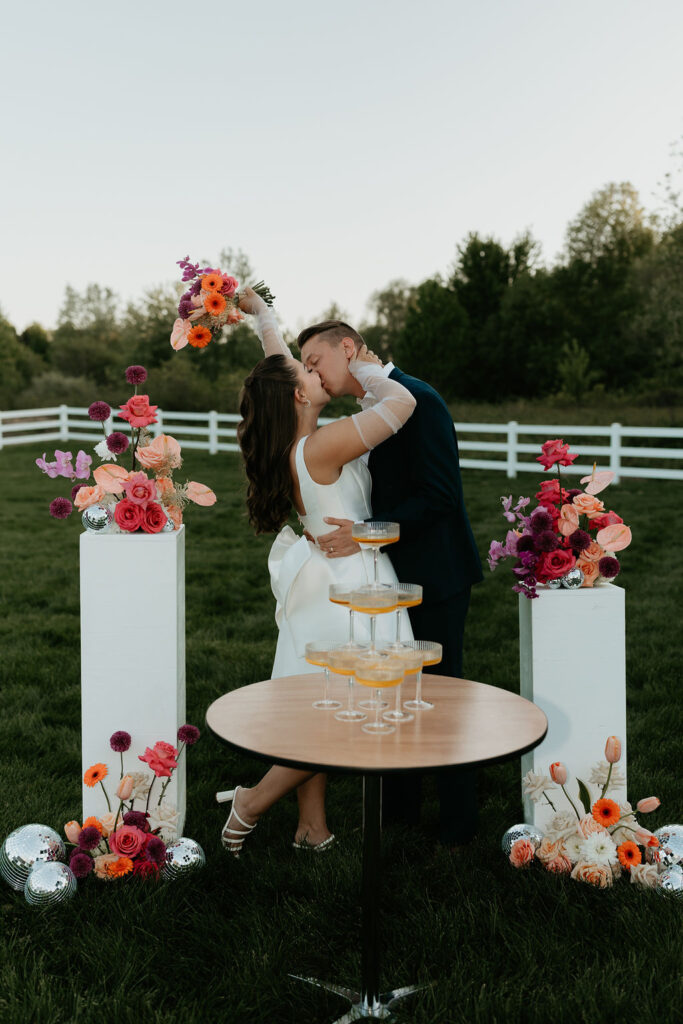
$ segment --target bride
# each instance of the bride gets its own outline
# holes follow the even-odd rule
[[[331,582],[357,586],[372,580],[372,556],[363,550],[343,558],[330,559],[315,545],[315,538],[330,531],[325,516],[361,521],[371,517],[369,470],[359,457],[396,433],[414,412],[415,399],[405,387],[377,372],[377,361],[362,344],[349,363],[349,370],[366,392],[371,391],[378,401],[373,407],[318,428],[318,417],[330,399],[315,371],[309,373],[290,351],[280,333],[274,314],[257,294],[247,287],[241,292],[240,308],[253,315],[265,357],[245,379],[240,405],[242,419],[237,432],[248,480],[247,506],[250,523],[257,533],[280,531],[271,549],[269,564],[279,630],[273,677],[319,671],[304,660],[304,646],[307,640],[340,640],[348,634],[348,612],[327,599]],[[252,831],[261,815],[287,792],[297,789],[299,819],[293,846],[321,851],[334,841],[325,820],[324,795],[326,778],[323,774],[273,766],[256,786],[216,794],[220,803],[232,799],[232,809],[220,836],[226,849],[238,857],[247,834]],[[379,580],[386,583],[398,582],[387,554],[380,554]],[[309,537],[299,537],[285,524],[293,506]],[[378,640],[390,639],[388,617],[383,615],[378,623]]]

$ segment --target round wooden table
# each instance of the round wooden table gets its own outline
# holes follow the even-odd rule
[[[423,693],[435,706],[429,711],[416,711],[414,721],[399,725],[392,735],[372,735],[362,731],[358,723],[337,721],[332,711],[316,710],[311,706],[322,690],[323,673],[292,676],[250,684],[222,696],[210,705],[205,719],[210,730],[229,746],[270,763],[332,773],[351,773],[363,775],[363,829],[361,985],[358,992],[311,978],[303,979],[349,998],[352,1008],[337,1024],[364,1018],[388,1018],[393,1003],[415,991],[414,985],[380,994],[378,908],[381,825],[381,775],[396,772],[432,771],[448,767],[495,763],[517,757],[539,745],[548,730],[545,714],[531,702],[511,692],[477,682],[429,674],[423,677]],[[334,676],[330,690],[337,686],[343,701],[347,681]]]

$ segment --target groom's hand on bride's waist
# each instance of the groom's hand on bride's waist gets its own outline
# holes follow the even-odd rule
[[[359,545],[352,538],[353,520],[325,517],[324,522],[336,527],[332,532],[321,535],[316,539],[319,547],[327,557],[332,558],[344,557],[355,553],[361,550]]]

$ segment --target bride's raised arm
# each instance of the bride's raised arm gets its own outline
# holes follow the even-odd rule
[[[265,357],[276,355],[282,355],[294,359],[293,355],[283,338],[280,329],[273,311],[259,295],[247,286],[240,293],[239,305],[242,311],[254,315],[254,326],[262,346]]]

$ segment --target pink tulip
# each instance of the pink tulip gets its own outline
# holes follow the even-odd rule
[[[660,805],[660,801],[657,797],[651,796],[653,797],[643,798],[636,804],[638,813],[650,813],[657,809]]]
[[[69,842],[78,845],[78,840],[82,827],[77,821],[73,820],[64,825],[64,832]]]
[[[606,742],[605,753],[606,760],[611,764],[618,762],[621,756],[621,742],[619,738],[615,736],[609,736]]]
[[[635,830],[635,838],[637,843],[643,846],[658,846],[659,843],[655,835],[650,831],[638,825]]]
[[[124,775],[121,779],[117,788],[116,793],[117,798],[122,801],[127,801],[130,797],[133,789],[134,781],[130,775]]]
[[[565,785],[567,778],[567,768],[560,762],[555,762],[550,765],[549,771],[552,781],[561,786]]]

